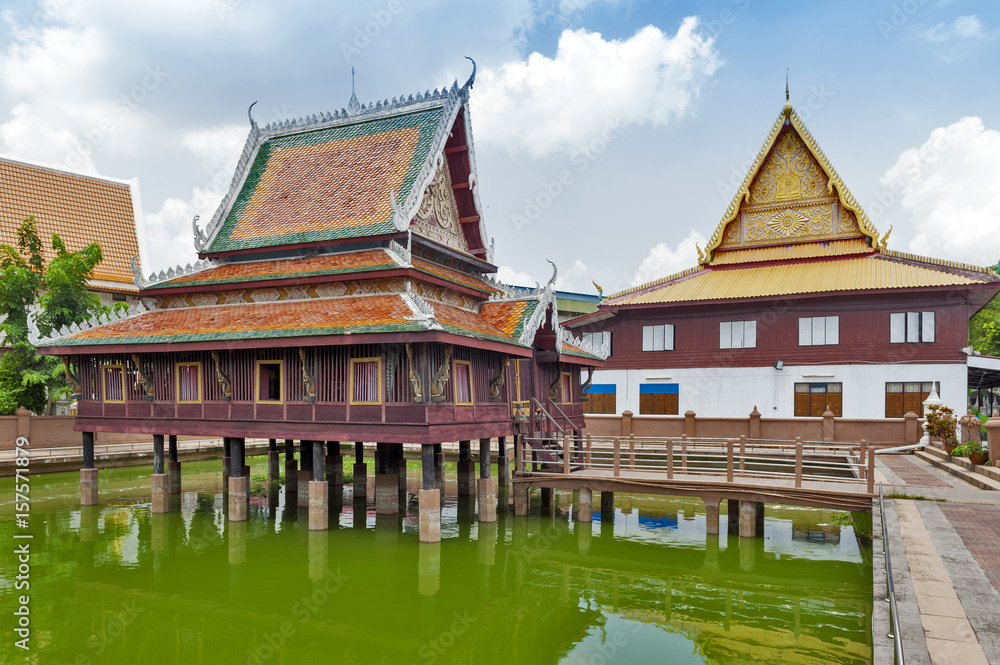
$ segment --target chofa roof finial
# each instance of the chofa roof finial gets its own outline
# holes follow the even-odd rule
[[[357,113],[360,108],[360,104],[356,96],[355,91],[355,69],[352,65],[352,94],[348,105],[348,109],[351,114]]]
[[[790,70],[786,69],[786,100],[785,104],[783,108],[783,114],[788,117],[792,111],[792,106],[790,102],[789,87],[789,71]]]
[[[252,116],[252,110],[253,106],[259,102],[255,101],[248,108],[248,118],[252,128],[258,126]]]
[[[473,67],[472,72],[464,87],[471,89],[474,83],[476,74],[476,64],[474,60],[469,56],[465,56],[466,59],[469,59]]]

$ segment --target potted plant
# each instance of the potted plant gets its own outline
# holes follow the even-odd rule
[[[939,405],[929,405],[927,409],[925,428],[931,439],[940,441],[946,451],[950,455],[956,446],[955,438],[956,432],[956,420],[951,407]]]
[[[974,464],[984,464],[988,458],[988,448],[986,442],[970,441],[957,446],[952,450],[951,455],[966,457]]]

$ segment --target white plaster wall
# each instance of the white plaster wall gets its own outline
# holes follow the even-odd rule
[[[843,418],[885,418],[885,383],[892,381],[936,381],[941,383],[941,399],[958,413],[965,413],[967,400],[967,368],[965,364],[887,364],[883,365],[842,365],[786,366],[780,371],[772,367],[758,368],[702,368],[646,370],[599,370],[594,373],[593,383],[617,385],[616,404],[618,413],[628,410],[639,415],[639,383],[679,383],[679,413],[692,409],[700,417],[746,417],[756,405],[763,417],[794,418],[794,383],[843,383]]]

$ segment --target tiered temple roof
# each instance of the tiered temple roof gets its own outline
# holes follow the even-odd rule
[[[871,290],[993,287],[1000,279],[993,268],[985,268],[896,252],[886,248],[889,232],[881,237],[790,105],[786,103],[752,166],[703,252],[699,247],[699,265],[670,276],[611,295],[601,303],[601,309],[676,303],[711,302],[808,294],[866,292]],[[984,290],[981,298],[985,304],[989,294]]]
[[[468,102],[475,71],[464,86],[362,106],[353,97],[347,110],[259,127],[251,118],[251,129],[230,190],[204,231],[194,222],[195,243],[202,261],[146,277],[134,274],[145,304],[117,316],[62,330],[40,343],[72,353],[100,348],[169,344],[184,348],[206,348],[219,343],[248,347],[269,339],[274,345],[330,344],[330,336],[350,336],[350,343],[431,339],[492,348],[517,355],[529,355],[538,329],[555,332],[555,346],[563,362],[590,363],[606,356],[560,329],[554,311],[554,281],[527,294],[496,282],[478,198]]]

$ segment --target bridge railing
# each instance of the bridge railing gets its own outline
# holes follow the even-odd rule
[[[561,437],[526,437],[521,455],[514,463],[518,471],[525,471],[524,463],[533,464],[529,471],[549,473],[610,475],[617,478],[639,474],[662,474],[670,481],[676,476],[725,476],[727,482],[748,478],[788,479],[798,488],[805,481],[866,484],[868,493],[874,492],[874,456],[864,441],[854,444],[825,442],[741,439],[606,437],[587,436],[583,443],[566,433]]]

